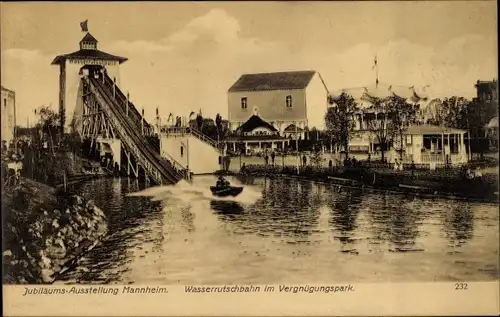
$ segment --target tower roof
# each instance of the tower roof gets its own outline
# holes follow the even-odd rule
[[[98,50],[88,50],[84,49],[82,50],[76,51],[72,53],[60,55],[55,57],[55,58],[51,64],[54,65],[60,64],[67,59],[81,59],[88,58],[104,60],[118,61],[120,64],[128,60],[127,58],[114,55]]]
[[[85,42],[94,43],[98,43],[97,39],[89,33],[87,32],[85,36],[84,36],[80,42],[80,43]]]
[[[113,61],[118,61],[120,64],[128,60],[127,58],[111,54],[98,50],[97,47],[98,40],[94,36],[87,32],[80,42],[80,50],[67,54],[56,56],[51,65],[55,65],[63,63],[66,59],[93,59]]]

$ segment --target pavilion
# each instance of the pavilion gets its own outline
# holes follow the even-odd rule
[[[279,132],[273,125],[263,120],[257,113],[252,116],[236,130],[236,133],[225,140],[228,150],[235,152],[242,148],[239,146],[244,146],[244,154],[249,155],[264,152],[268,150],[273,151],[279,151],[284,149],[289,143],[290,139],[284,137],[279,135]]]

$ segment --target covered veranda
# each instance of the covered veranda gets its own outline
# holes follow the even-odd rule
[[[286,148],[289,145],[290,139],[277,135],[244,135],[242,136],[230,137],[225,141],[227,145],[227,149],[236,153],[240,153],[240,148],[245,155],[250,155],[259,153],[263,153],[267,151],[275,151],[279,152]]]

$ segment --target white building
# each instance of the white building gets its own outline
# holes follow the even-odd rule
[[[468,159],[466,147],[464,140],[464,136],[466,130],[448,128],[425,124],[420,125],[412,125],[404,132],[403,139],[403,162],[410,163],[439,166],[440,165],[459,165],[467,163]]]
[[[15,129],[16,123],[16,113],[15,92],[6,88],[1,85],[1,139],[9,144],[14,138]]]
[[[383,100],[388,97],[395,96],[403,98],[407,102],[415,107],[417,114],[423,109],[425,109],[430,101],[428,90],[424,87],[420,88],[399,86],[394,86],[381,84],[366,87],[347,89],[330,92],[333,103],[343,92],[354,98],[359,107],[359,111],[354,115],[355,131],[349,141],[349,153],[361,159],[366,159],[370,153],[372,157],[378,154],[380,146],[376,136],[370,128],[369,123],[380,119],[384,114],[378,113],[374,107],[374,99]],[[393,153],[387,153],[390,162],[394,156]]]
[[[226,141],[229,150],[236,152],[242,151],[247,155],[251,155],[267,151],[281,151],[285,149],[286,145],[289,145],[290,139],[284,137],[279,135],[279,131],[272,125],[261,118],[258,113],[256,113],[239,127],[236,135],[229,137]]]
[[[289,134],[296,132],[295,125],[300,136],[304,138],[304,129],[309,128],[324,129],[325,124],[324,119],[327,108],[328,90],[320,74],[315,71],[291,71],[285,72],[250,74],[243,74],[228,90],[228,119],[230,128],[233,132],[250,119],[253,114],[257,112],[262,119],[276,128],[281,136],[286,130]]]

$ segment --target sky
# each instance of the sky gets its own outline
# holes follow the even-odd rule
[[[45,104],[57,109],[59,67],[50,65],[55,56],[76,51],[80,40],[85,35],[80,28],[80,22],[88,19],[89,32],[99,40],[98,49],[112,54],[127,57],[128,61],[121,65],[121,89],[130,93],[131,100],[140,108],[144,107],[147,120],[152,120],[157,106],[162,117],[170,114],[186,116],[201,109],[204,116],[227,115],[227,90],[241,74],[293,70],[317,70],[331,91],[374,85],[375,73],[372,68],[375,55],[378,60],[380,82],[397,86],[429,86],[428,90],[432,97],[463,96],[471,99],[475,94],[475,81],[497,79],[497,30],[496,1],[456,1],[324,2],[306,1],[302,2],[44,2],[13,2],[1,4],[1,84],[16,92],[18,124],[34,120],[33,110]]]

